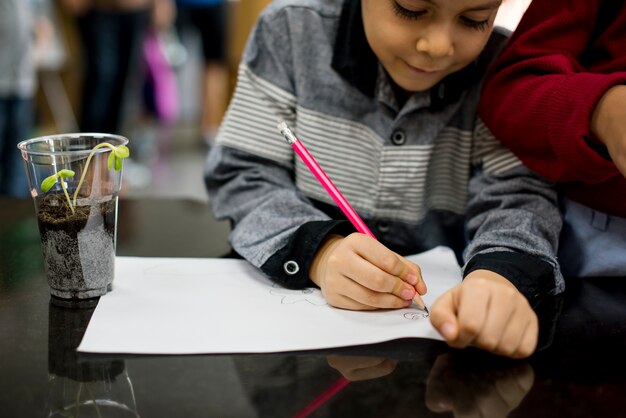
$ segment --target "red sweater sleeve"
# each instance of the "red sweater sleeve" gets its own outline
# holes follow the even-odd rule
[[[614,164],[605,159],[588,145],[591,115],[599,99],[612,86],[626,83],[626,7],[616,15],[602,8],[603,1],[575,0],[534,0],[501,55],[493,64],[486,77],[479,110],[481,117],[496,136],[525,162],[530,168],[551,179],[565,182],[578,181],[589,184],[599,183],[619,174]]]

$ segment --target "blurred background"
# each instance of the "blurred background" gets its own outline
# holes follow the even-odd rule
[[[36,136],[79,131],[117,133],[130,138],[131,157],[124,169],[124,196],[173,197],[207,201],[202,176],[203,164],[235,85],[237,68],[248,35],[258,15],[271,0],[0,0],[0,52],[0,89],[0,194],[27,195],[25,188],[13,190],[20,185],[15,176],[24,176],[16,143],[21,140]],[[513,30],[531,0],[505,0],[498,16],[498,23]]]

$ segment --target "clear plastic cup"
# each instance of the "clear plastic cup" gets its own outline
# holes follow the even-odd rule
[[[18,147],[22,154],[31,195],[34,200],[37,217],[46,274],[52,295],[64,299],[83,299],[102,296],[112,289],[116,246],[118,197],[122,179],[121,158],[111,158],[112,149],[99,144],[108,143],[113,147],[126,146],[129,140],[121,136],[95,133],[79,133],[45,136],[19,142]]]

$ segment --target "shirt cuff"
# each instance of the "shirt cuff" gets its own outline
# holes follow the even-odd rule
[[[297,229],[285,246],[273,255],[261,266],[261,270],[271,279],[285,287],[293,289],[298,289],[317,286],[309,279],[309,271],[313,258],[319,247],[328,235],[335,234],[346,236],[356,231],[350,222],[344,221],[329,220],[307,222]]]
[[[528,300],[532,308],[536,309],[547,295],[554,294],[556,290],[553,265],[535,256],[516,252],[502,251],[493,252],[478,254],[468,261],[464,268],[464,277],[473,271],[483,269],[491,271],[501,275],[509,280]]]

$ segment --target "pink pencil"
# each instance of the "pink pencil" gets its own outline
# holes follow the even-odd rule
[[[358,231],[374,238],[376,238],[371,231],[353,208],[333,183],[332,181],[301,142],[296,137],[285,122],[280,122],[278,128],[281,133],[310,170],[322,185],[330,196]]]
[[[284,121],[278,124],[278,129],[287,141],[322,185],[331,197],[356,229],[360,232],[368,235],[376,239],[374,235],[357,213],[317,162],[304,145],[295,135]],[[413,299],[422,310],[428,311],[417,291]]]

